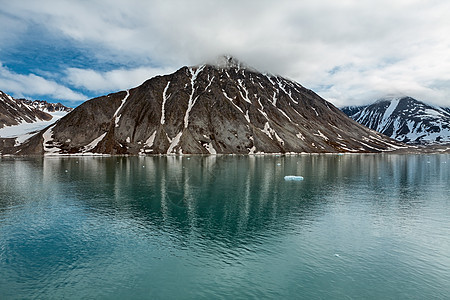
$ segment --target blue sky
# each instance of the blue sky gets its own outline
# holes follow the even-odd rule
[[[338,106],[369,103],[386,95],[408,95],[437,105],[450,106],[450,1],[393,0],[367,1],[346,0],[340,1],[323,0],[309,1],[209,1],[205,0],[177,1],[106,0],[76,1],[60,0],[54,1],[0,0],[0,90],[13,96],[61,102],[73,107],[90,98],[140,85],[143,81],[157,75],[170,73],[185,65],[197,65],[223,54],[230,54],[261,71],[281,75],[297,81]]]

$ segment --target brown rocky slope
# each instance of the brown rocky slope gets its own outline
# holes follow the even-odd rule
[[[246,68],[232,58],[227,58],[221,64],[184,67],[172,74],[151,78],[138,87],[90,100],[82,104],[52,126],[43,130],[14,150],[14,154],[74,154],[79,153],[126,154],[231,154],[279,153],[374,152],[389,151],[399,148],[401,144],[356,123],[334,106],[310,90],[293,81],[277,76],[260,73],[250,68]]]

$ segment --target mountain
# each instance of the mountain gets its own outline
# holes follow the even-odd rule
[[[53,114],[59,113],[67,113],[73,109],[58,103],[50,103],[40,100],[34,100],[34,101],[23,99],[16,99],[5,93],[0,90],[0,129],[9,126],[14,126],[23,123],[32,123],[42,121],[49,121],[53,119]]]
[[[11,148],[22,143],[28,138],[38,131],[54,123],[73,109],[58,103],[50,103],[40,100],[36,100],[16,99],[5,93],[0,90],[0,150],[6,148]]]
[[[64,113],[68,113],[73,110],[73,108],[67,107],[60,103],[50,103],[46,101],[42,100],[32,100],[20,99],[22,102],[30,106],[47,113],[52,114],[60,112]]]
[[[13,151],[17,154],[68,154],[91,153],[114,154],[240,154],[306,152],[313,153],[336,152],[377,152],[397,149],[402,145],[356,123],[335,107],[310,90],[293,81],[277,76],[260,73],[227,56],[218,63],[191,67],[183,67],[173,74],[155,77],[132,89],[111,94],[86,101],[56,123],[32,137]]]
[[[357,113],[363,108],[365,108],[362,106],[347,106],[340,109],[348,116],[351,116]]]
[[[38,121],[48,121],[52,119],[51,115],[32,105],[31,106],[31,101],[25,101],[22,99],[15,99],[1,91],[0,92],[0,128],[8,126],[18,125],[23,122],[30,123]]]
[[[411,144],[450,143],[450,110],[435,106],[430,105],[409,97],[401,97],[399,98],[391,98],[381,99],[370,105],[355,107],[346,107],[342,108],[343,112],[359,123],[399,141]]]

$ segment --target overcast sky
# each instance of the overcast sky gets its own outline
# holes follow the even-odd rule
[[[0,90],[14,96],[62,102],[70,106],[75,106],[90,98],[140,85],[144,81],[156,75],[170,73],[185,65],[196,65],[223,54],[230,54],[261,71],[277,74],[292,79],[309,88],[337,106],[365,104],[387,95],[406,95],[437,105],[450,106],[450,0],[389,0],[367,1],[363,0],[265,1],[229,1],[195,0],[188,1],[98,0],[38,0],[0,0]]]

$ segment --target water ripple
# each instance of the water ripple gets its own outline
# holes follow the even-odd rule
[[[450,241],[449,170],[443,162],[449,156],[347,155],[342,156],[319,155],[315,156],[245,157],[144,157],[21,159],[0,161],[0,299],[61,299],[65,298],[136,299],[239,299],[243,298],[298,299],[362,299],[445,299],[450,293]],[[302,182],[284,182],[283,175],[296,174],[305,177]]]

